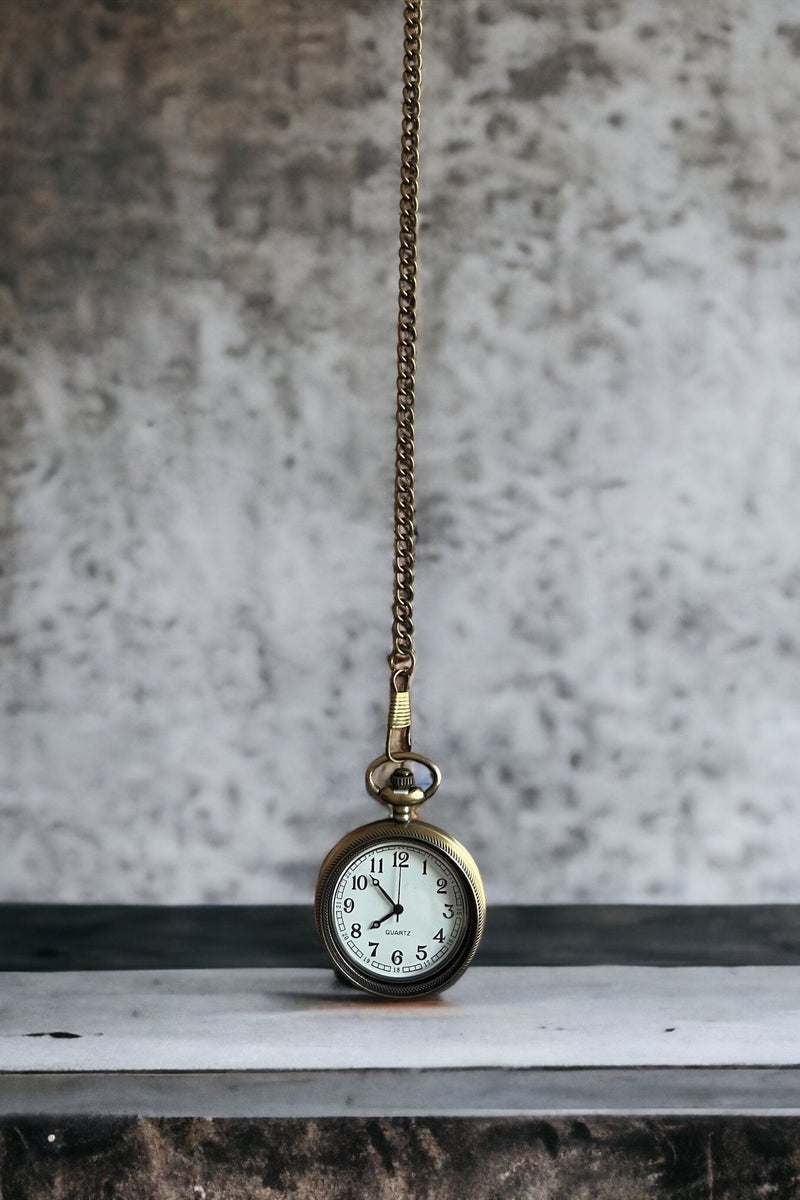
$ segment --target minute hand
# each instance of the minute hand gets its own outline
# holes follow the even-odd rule
[[[393,907],[395,906],[395,901],[386,891],[375,876],[371,876],[371,883],[378,888],[378,889]]]

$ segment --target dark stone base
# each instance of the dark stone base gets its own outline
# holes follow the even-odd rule
[[[786,1200],[800,1194],[800,1120],[781,1118],[675,1118],[663,1119],[415,1119],[229,1120],[171,1119],[11,1120],[0,1125],[0,1193],[4,1200],[100,1200],[270,1200],[290,1196],[295,1200],[507,1200],[752,1200],[757,1196]]]

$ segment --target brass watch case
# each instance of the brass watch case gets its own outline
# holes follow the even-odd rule
[[[486,914],[485,894],[477,865],[465,847],[440,828],[416,819],[404,824],[392,819],[382,819],[357,828],[345,835],[331,850],[321,866],[315,894],[314,911],[317,931],[338,975],[367,993],[386,998],[406,1000],[435,994],[452,985],[466,969],[474,957],[484,930]],[[398,841],[409,840],[428,845],[446,857],[462,883],[468,914],[463,940],[451,958],[440,967],[410,982],[379,979],[358,967],[342,952],[333,926],[332,903],[338,881],[353,855],[389,839]]]

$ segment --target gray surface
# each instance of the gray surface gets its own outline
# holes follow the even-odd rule
[[[800,968],[647,968],[606,966],[561,968],[472,968],[458,985],[437,999],[409,1004],[367,999],[336,981],[330,971],[295,969],[205,971],[4,973],[0,1019],[0,1115],[22,1114],[259,1117],[525,1115],[565,1113],[800,1114],[800,1063],[798,1053]]]
[[[14,0],[3,5],[4,141],[0,347],[2,494],[0,894],[7,899],[299,902],[308,896],[320,856],[343,830],[370,817],[360,771],[380,746],[387,644],[399,5],[387,0],[92,4]],[[421,393],[418,747],[439,759],[447,782],[429,817],[455,830],[478,857],[493,901],[798,900],[798,487],[800,45],[795,5],[602,0],[588,5],[470,0],[429,6]]]
[[[104,971],[3,974],[0,1014],[0,1071],[93,1071],[318,1070],[491,1067],[794,1067],[800,1064],[800,966],[720,968],[575,967],[472,968],[450,990],[421,1001],[383,1001],[366,997],[338,981],[330,970],[274,968],[266,970]]]

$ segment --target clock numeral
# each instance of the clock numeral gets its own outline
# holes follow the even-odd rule
[[[409,856],[408,851],[403,850],[399,851],[395,851],[393,858],[393,865],[403,867],[408,866]]]
[[[422,872],[423,876],[427,876],[428,873],[427,868],[428,864],[428,860],[424,858],[422,865]]]
[[[437,894],[446,894],[447,888],[447,880],[444,878],[437,878]]]
[[[378,954],[379,942],[369,942],[370,952],[370,957],[376,958]]]
[[[445,919],[454,919],[454,903],[446,903],[444,906],[445,910],[442,915]]]
[[[357,875],[353,877],[352,890],[358,890],[362,891],[367,889],[369,882],[367,875]]]
[[[427,945],[418,945],[416,955],[417,960],[422,961],[427,957]]]
[[[444,944],[445,936],[443,928],[439,928],[441,929],[434,935],[433,941],[434,940]]]
[[[356,940],[362,936],[362,928],[360,923],[354,923],[351,927],[351,937]]]
[[[376,857],[372,857],[371,862],[371,874],[382,874],[384,870],[383,864],[384,862],[383,857],[376,859]]]
[[[392,952],[391,960],[394,965],[401,965],[403,961],[403,952],[399,949]]]
[[[355,903],[353,899],[348,896],[344,901],[343,907],[346,914],[352,913],[355,907]]]

